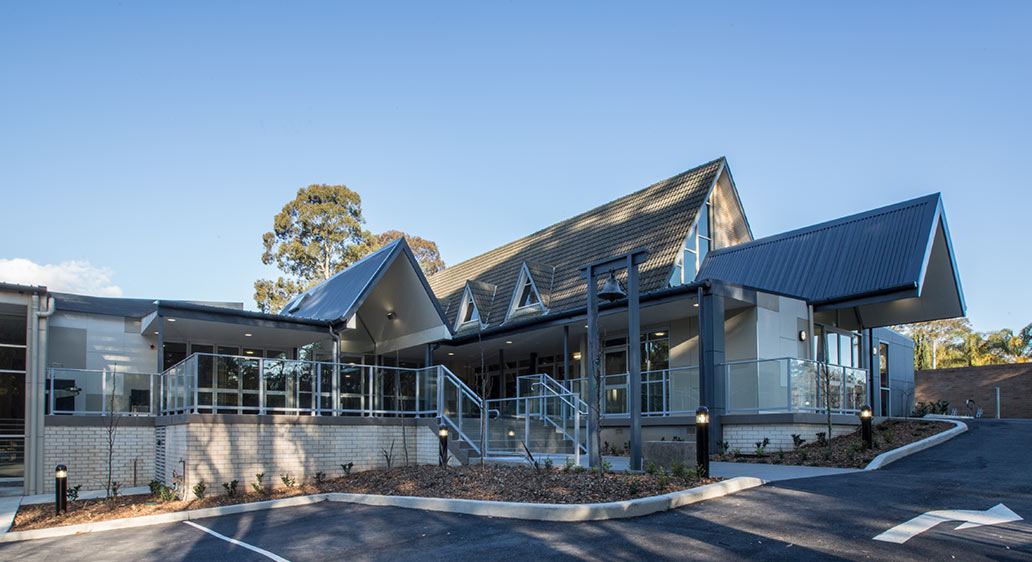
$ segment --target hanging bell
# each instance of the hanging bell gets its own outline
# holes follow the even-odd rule
[[[614,273],[610,271],[610,275],[604,284],[598,296],[602,299],[609,302],[613,302],[626,297],[626,293],[621,287],[619,283],[615,278]]]

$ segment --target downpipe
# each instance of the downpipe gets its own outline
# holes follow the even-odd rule
[[[34,296],[33,301],[30,336],[32,351],[31,360],[33,364],[32,377],[29,387],[29,394],[32,398],[28,428],[28,434],[31,441],[31,455],[27,455],[26,486],[33,493],[42,492],[43,467],[42,467],[45,425],[45,383],[47,367],[48,320],[56,311],[55,299],[51,296],[45,297],[46,308],[41,309],[39,297]]]

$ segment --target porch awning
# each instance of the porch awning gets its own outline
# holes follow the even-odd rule
[[[804,300],[820,311],[833,311],[841,327],[854,329],[888,326],[964,316],[966,307],[940,194],[927,196],[828,222],[710,252],[703,263],[698,280],[718,280]]]

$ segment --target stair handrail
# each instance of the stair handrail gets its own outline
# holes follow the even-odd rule
[[[539,387],[550,393],[552,397],[559,399],[574,411],[574,435],[570,435],[566,428],[558,424],[542,411],[541,420],[555,427],[567,439],[574,442],[577,463],[579,464],[581,451],[587,454],[587,444],[581,445],[580,432],[580,422],[581,416],[586,416],[588,412],[587,405],[580,397],[569,391],[550,376],[546,374],[539,374],[540,380],[531,384],[532,389]],[[524,397],[526,402],[541,397]],[[563,392],[557,391],[552,385],[562,388]],[[529,410],[525,413],[529,424]],[[573,398],[572,402],[566,398]]]
[[[453,428],[459,437],[467,443],[477,454],[482,455],[482,445],[471,438],[453,421],[445,414],[443,397],[444,387],[444,381],[448,381],[470,400],[480,411],[480,428],[483,438],[484,428],[484,417],[489,414],[484,406],[484,401],[467,385],[444,365],[437,365],[438,374],[437,415],[438,419]],[[458,401],[461,414],[461,398]]]

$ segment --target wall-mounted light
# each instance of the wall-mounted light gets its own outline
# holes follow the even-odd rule
[[[807,341],[808,335],[807,331],[805,330],[800,330],[798,334],[798,336],[799,340],[804,342]]]
[[[454,356],[454,352],[448,352],[447,355],[450,356]]]
[[[253,334],[251,333],[243,333],[244,337],[252,337]]]
[[[575,352],[572,354],[572,358],[575,360],[580,360],[582,356],[583,355],[579,352]]]
[[[170,322],[176,322],[176,319],[174,318],[168,318],[167,321]]]

